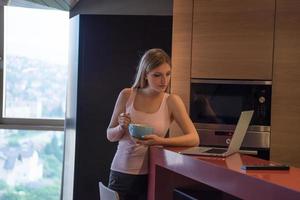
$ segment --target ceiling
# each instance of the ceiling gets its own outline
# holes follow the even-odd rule
[[[72,9],[79,1],[80,0],[4,0],[4,3],[5,1],[7,5],[11,5],[27,7],[45,7],[68,11]]]

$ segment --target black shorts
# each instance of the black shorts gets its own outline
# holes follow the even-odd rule
[[[147,200],[147,195],[148,179],[148,175],[135,175],[127,174],[111,170],[110,174],[108,187],[113,190],[118,192],[119,196],[120,196],[120,200]]]

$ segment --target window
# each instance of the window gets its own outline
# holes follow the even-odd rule
[[[61,192],[63,158],[64,134],[63,129],[65,113],[67,69],[68,56],[69,12],[48,9],[27,8],[8,6],[0,7],[0,54],[1,58],[0,65],[0,146],[0,199],[11,200],[11,199],[30,200],[45,198],[53,200],[60,200]]]
[[[53,200],[58,200],[60,197],[62,173],[63,153],[63,132],[59,131],[40,131],[3,129],[0,132],[1,143],[0,144],[0,199],[11,200],[15,199],[26,200],[39,200],[45,198]]]
[[[68,15],[62,11],[39,9],[34,9],[15,7],[5,7],[4,12],[4,80],[3,117],[18,118],[52,118],[63,119],[65,110],[66,78],[67,53],[68,29]]]

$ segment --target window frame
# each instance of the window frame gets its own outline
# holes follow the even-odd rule
[[[4,67],[3,63],[4,59],[4,6],[0,4],[0,129],[7,129],[28,130],[39,130],[60,131],[64,131],[64,127],[65,119],[45,119],[39,118],[35,119],[21,118],[9,118],[3,117],[3,101],[4,83],[3,85],[4,77]]]

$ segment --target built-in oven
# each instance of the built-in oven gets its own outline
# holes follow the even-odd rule
[[[193,79],[191,81],[190,116],[200,136],[200,146],[214,146],[225,147],[229,144],[236,125],[242,110],[254,110],[254,114],[246,135],[242,144],[241,150],[250,154],[254,154],[263,159],[269,159],[270,147],[270,133],[271,111],[271,93],[272,81],[256,81],[234,80],[219,80]]]

